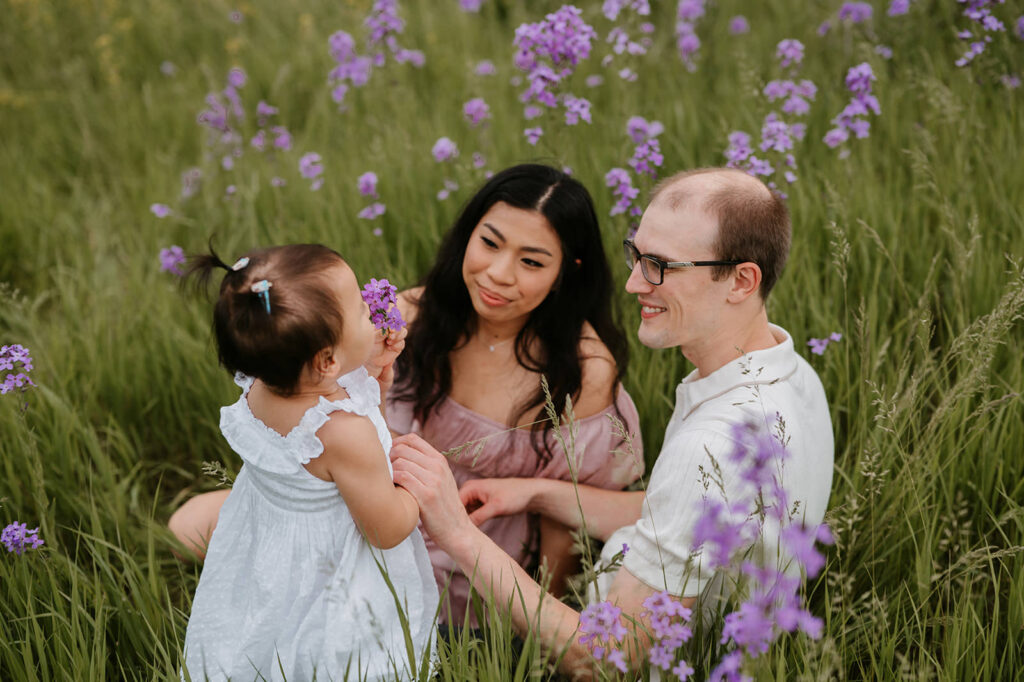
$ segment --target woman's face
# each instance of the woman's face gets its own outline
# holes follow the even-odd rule
[[[476,313],[485,320],[497,322],[523,321],[545,298],[558,278],[562,260],[562,249],[558,235],[541,213],[512,207],[502,201],[492,206],[482,218],[470,236],[465,253],[462,269],[463,278]]]

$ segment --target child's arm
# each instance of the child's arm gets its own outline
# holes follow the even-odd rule
[[[319,458],[311,461],[307,467],[314,475],[334,481],[356,523],[370,544],[381,549],[394,547],[404,540],[418,524],[419,510],[414,498],[405,489],[395,486],[388,470],[387,457],[378,439],[375,427],[367,417],[337,411],[317,433],[325,449]]]

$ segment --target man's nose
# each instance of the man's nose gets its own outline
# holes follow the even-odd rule
[[[641,263],[637,261],[634,266],[628,279],[625,285],[625,290],[629,293],[636,294],[649,293],[653,291],[654,287],[643,275]]]

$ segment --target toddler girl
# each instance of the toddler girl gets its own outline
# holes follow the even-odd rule
[[[434,644],[433,622],[439,597],[424,543],[417,529],[418,507],[410,494],[393,484],[389,459],[391,437],[381,413],[381,387],[363,365],[382,348],[353,271],[337,253],[321,245],[290,245],[253,251],[230,267],[214,255],[197,257],[191,268],[203,285],[217,266],[226,269],[213,315],[220,364],[232,372],[243,393],[236,403],[221,409],[220,429],[243,463],[211,538],[186,633],[185,666],[192,680],[320,680],[409,678]]]

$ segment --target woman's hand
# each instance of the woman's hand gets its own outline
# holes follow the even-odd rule
[[[527,511],[537,480],[525,478],[502,478],[500,479],[478,479],[466,481],[459,491],[460,500],[469,512],[469,519],[477,526],[494,517],[505,516]]]
[[[390,388],[394,380],[393,363],[404,349],[409,328],[405,327],[397,332],[390,331],[378,341],[376,345],[377,351],[374,356],[369,359],[364,366],[370,376],[376,378],[381,385],[383,394]]]
[[[394,471],[394,482],[410,492],[419,506],[420,517],[428,534],[441,549],[451,554],[451,544],[475,529],[460,500],[457,486],[446,458],[417,434],[411,433],[395,438],[390,455]]]

